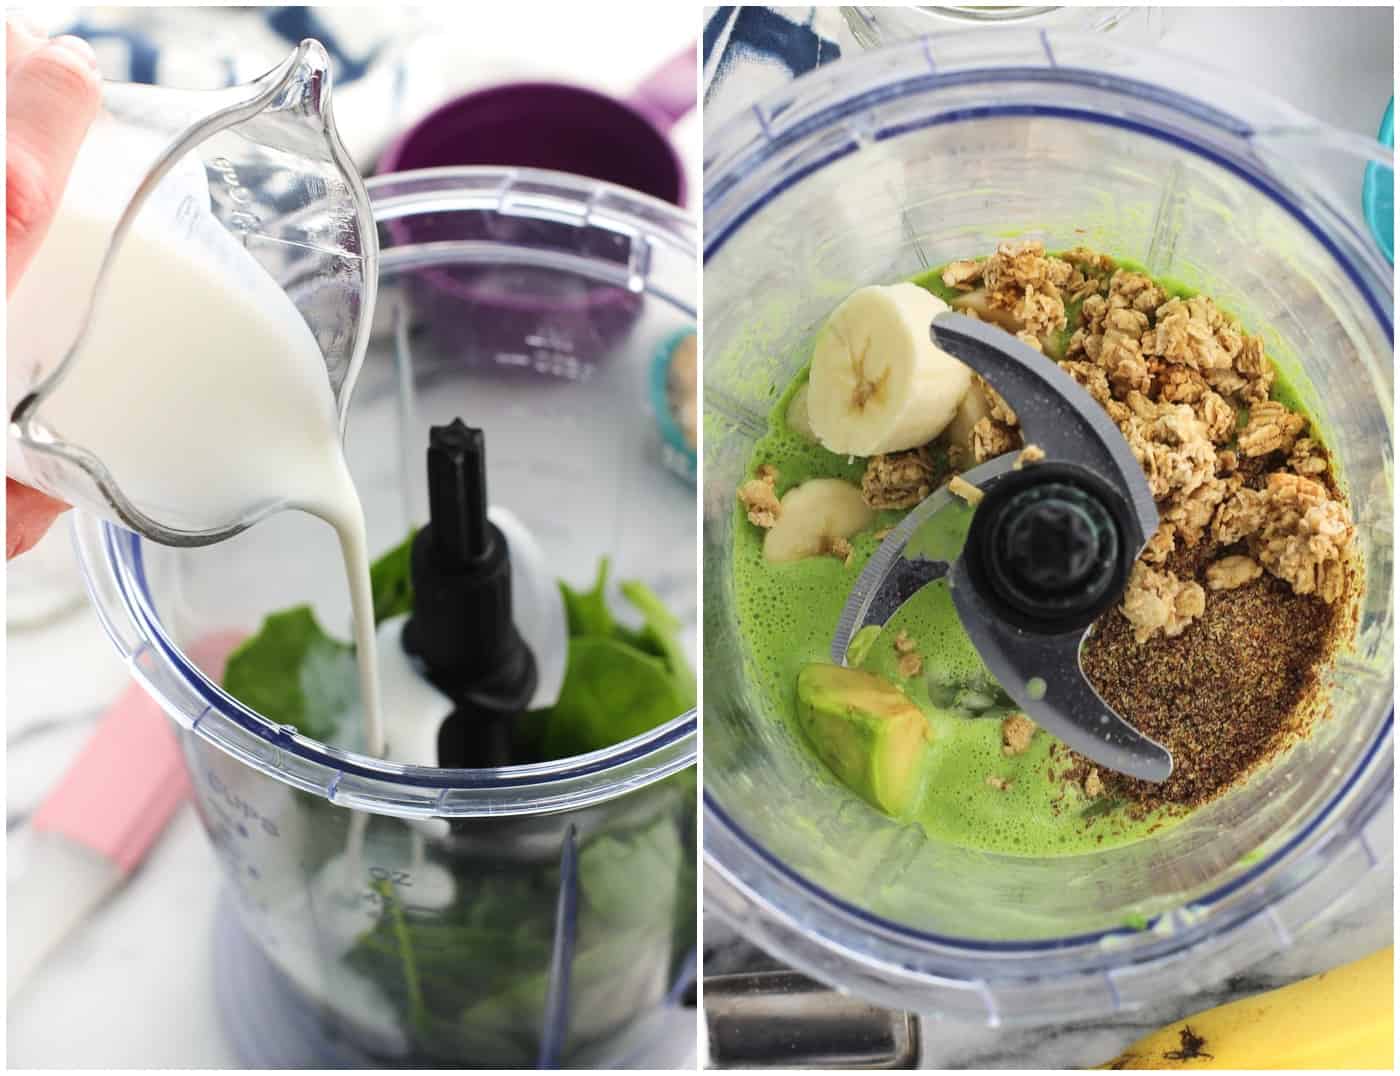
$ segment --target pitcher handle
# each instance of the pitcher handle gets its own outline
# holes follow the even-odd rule
[[[628,104],[652,118],[663,132],[667,132],[682,118],[697,106],[697,68],[696,47],[693,43],[671,57],[645,77],[626,99]]]

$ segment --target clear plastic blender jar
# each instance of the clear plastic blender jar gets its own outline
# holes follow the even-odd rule
[[[276,725],[232,699],[200,663],[202,641],[255,630],[265,615],[305,601],[329,633],[348,639],[349,605],[333,535],[322,523],[283,512],[214,547],[167,549],[84,512],[75,520],[81,563],[99,616],[134,673],[179,724],[199,810],[225,875],[227,898],[218,930],[219,997],[244,1062],[268,1066],[547,1067],[621,1064],[652,1041],[695,967],[695,711],[610,748],[552,762],[475,771],[405,766],[328,746]],[[511,512],[538,544],[551,575],[586,590],[607,555],[614,579],[644,580],[683,623],[691,662],[695,656],[694,489],[663,464],[663,436],[650,404],[650,372],[661,344],[695,325],[695,226],[681,211],[616,187],[553,173],[471,168],[383,176],[368,183],[381,246],[379,316],[348,416],[347,456],[367,513],[371,551],[386,551],[428,518],[424,458],[429,428],[460,417],[485,431],[490,502]],[[510,282],[549,282],[552,295],[586,295],[602,309],[631,311],[581,345],[577,303],[552,321],[537,307],[533,341],[485,326],[493,294],[510,295]],[[300,276],[294,262],[280,281],[294,298],[319,283],[313,264]],[[454,277],[474,286],[455,303],[440,285]]]
[[[1360,219],[1365,166],[1394,167],[1383,147],[1321,126],[1283,104],[1161,54],[1135,51],[1099,37],[1008,31],[927,37],[842,62],[800,79],[733,121],[706,144],[704,401],[705,835],[707,910],[717,911],[758,944],[816,977],[887,1006],[994,1025],[1042,1023],[1122,1010],[1209,983],[1281,948],[1391,854],[1392,714],[1392,274]],[[1011,858],[950,846],[873,811],[837,784],[748,682],[730,569],[735,490],[777,396],[805,361],[815,332],[839,301],[860,285],[898,281],[947,261],[989,251],[1008,235],[1042,239],[1051,251],[1080,245],[1128,258],[1213,296],[1254,332],[1303,393],[1335,455],[1356,516],[1367,577],[1355,641],[1329,681],[1331,717],[1263,773],[1168,831],[1126,848],[1058,858]]]

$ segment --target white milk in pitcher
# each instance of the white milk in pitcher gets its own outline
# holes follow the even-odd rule
[[[209,219],[196,237],[158,225],[143,228],[139,217],[117,257],[77,361],[40,410],[41,421],[63,438],[91,451],[109,468],[118,485],[137,506],[163,525],[192,531],[220,527],[263,508],[297,508],[325,520],[338,534],[350,589],[368,753],[384,754],[365,519],[340,443],[337,412],[322,355],[308,326],[284,292],[230,235]],[[80,191],[66,198],[48,235],[8,304],[7,343],[11,364],[31,356],[61,354],[84,311],[114,222],[110,207],[91,203]]]

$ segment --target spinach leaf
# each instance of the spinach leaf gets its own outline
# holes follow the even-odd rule
[[[269,615],[256,635],[245,641],[228,659],[222,685],[232,696],[274,722],[293,725],[304,735],[324,740],[334,736],[340,716],[358,700],[354,648],[325,634],[308,605]]]
[[[372,887],[380,896],[402,963],[404,991],[409,1003],[409,1016],[411,1027],[421,1032],[426,1022],[426,1011],[423,1001],[421,985],[404,912],[392,883],[385,878],[374,882]]]
[[[621,583],[622,595],[643,615],[643,627],[634,630],[616,622],[607,604],[608,558],[601,559],[592,589],[580,592],[560,582],[571,641],[562,693],[555,707],[527,715],[520,740],[542,759],[554,759],[606,747],[646,731],[696,705],[696,680],[678,640],[679,622],[654,592],[638,580]],[[267,616],[259,632],[243,644],[228,661],[223,687],[238,699],[275,722],[296,726],[304,735],[323,740],[332,739],[341,720],[358,698],[353,646],[326,635],[306,605]],[[411,551],[413,535],[377,559],[370,568],[376,623],[412,611]]]
[[[1080,811],[1080,817],[1085,820],[1109,815],[1125,805],[1125,800],[1109,796],[1103,796],[1094,800],[1091,804]]]
[[[608,924],[622,926],[664,925],[673,919],[677,885],[681,874],[682,846],[674,818],[666,813],[644,830],[619,837],[604,833],[583,848],[579,864],[580,886],[592,909]]]
[[[413,591],[411,571],[411,551],[415,533],[411,530],[405,541],[383,555],[372,564],[370,572],[375,621],[377,625],[390,618],[411,613],[413,608]]]
[[[228,659],[222,685],[232,696],[274,722],[295,726],[303,734],[319,740],[331,740],[346,712],[359,701],[354,646],[325,634],[309,606],[303,605],[268,615],[257,633],[244,642]],[[411,611],[413,598],[410,564],[413,533],[402,543],[378,558],[370,567],[375,623]]]
[[[621,583],[621,590],[625,598],[644,616],[645,624],[640,634],[645,642],[641,648],[660,655],[664,658],[680,693],[689,699],[685,707],[693,706],[695,701],[695,679],[679,640],[680,622],[649,587],[638,580]]]
[[[543,723],[542,747],[546,758],[557,759],[604,748],[645,732],[682,713],[688,706],[687,697],[663,659],[641,652],[615,638],[581,637],[570,641],[564,682],[558,700],[552,708],[527,715]]]
[[[561,581],[559,585],[564,600],[569,633],[570,637],[585,636],[608,636],[614,632],[616,625],[606,603],[605,590],[610,567],[610,559],[604,556],[600,561],[593,589],[589,591],[580,593]]]
[[[695,705],[696,681],[679,641],[680,622],[649,587],[636,580],[620,584],[622,595],[644,617],[642,627],[634,629],[617,622],[607,605],[606,588],[611,563],[603,557],[592,589],[582,593],[561,582],[570,639],[564,683],[554,707],[529,713],[517,731],[519,745],[541,760],[551,760],[608,747],[660,725]]]

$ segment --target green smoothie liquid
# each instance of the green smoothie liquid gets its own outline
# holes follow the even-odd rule
[[[925,588],[889,621],[861,661],[861,666],[900,685],[928,718],[934,738],[927,783],[914,819],[933,838],[972,848],[1028,856],[1071,854],[1129,843],[1172,820],[1158,814],[1132,819],[1120,804],[1086,798],[1076,784],[1049,778],[1066,763],[1051,760],[1052,736],[1038,731],[1028,751],[1009,758],[1001,753],[1001,718],[1012,710],[960,625],[946,586]],[[881,511],[874,526],[851,540],[855,552],[849,567],[832,557],[814,557],[787,564],[773,564],[763,558],[763,533],[736,512],[734,538],[734,584],[739,625],[749,660],[749,673],[773,712],[786,719],[793,736],[804,737],[795,717],[797,675],[805,664],[830,661],[831,639],[849,591],[878,544],[873,532],[897,523],[904,511]],[[778,495],[811,478],[836,477],[859,483],[865,461],[838,457],[787,429],[784,416],[789,398],[806,379],[798,376],[770,415],[768,433],[755,444],[750,469],[769,462],[779,468]],[[903,628],[925,654],[925,674],[908,680],[898,677],[894,638]],[[957,708],[970,697],[993,702],[979,718]],[[954,507],[947,512],[952,528],[965,527],[972,513]],[[1003,789],[987,783],[989,775],[1008,782]]]
[[[960,625],[946,585],[926,587],[900,610],[860,655],[859,665],[898,684],[928,717],[933,737],[927,783],[913,818],[932,839],[990,852],[1036,857],[1083,853],[1131,843],[1181,821],[1186,811],[1144,813],[1107,797],[1087,798],[1079,783],[1062,778],[1071,761],[1048,731],[1038,730],[1026,752],[1008,757],[1002,753],[1001,720],[1012,709]],[[878,544],[873,534],[900,521],[904,510],[881,511],[871,528],[850,540],[855,551],[849,566],[829,555],[773,565],[763,557],[763,531],[749,524],[742,509],[735,512],[733,569],[738,621],[754,684],[796,737],[805,738],[796,720],[796,679],[805,664],[829,661],[832,636],[849,591]],[[808,378],[805,369],[790,384],[770,414],[767,433],[756,442],[750,460],[750,475],[765,462],[778,467],[777,495],[814,477],[833,477],[859,484],[866,461],[835,455],[788,429],[785,416],[789,400]],[[907,679],[900,677],[894,639],[903,629],[925,657],[923,674]],[[946,301],[956,297],[934,270],[913,280]],[[1300,412],[1303,395],[1284,382],[1281,369],[1272,395]],[[972,511],[955,507],[939,515],[954,530],[966,527]],[[1188,298],[1194,291],[1172,280],[1156,280],[1170,294]],[[1069,328],[1062,333],[1061,349],[1078,320],[1078,303],[1068,310]],[[1142,271],[1141,267],[1119,260],[1122,267]]]

